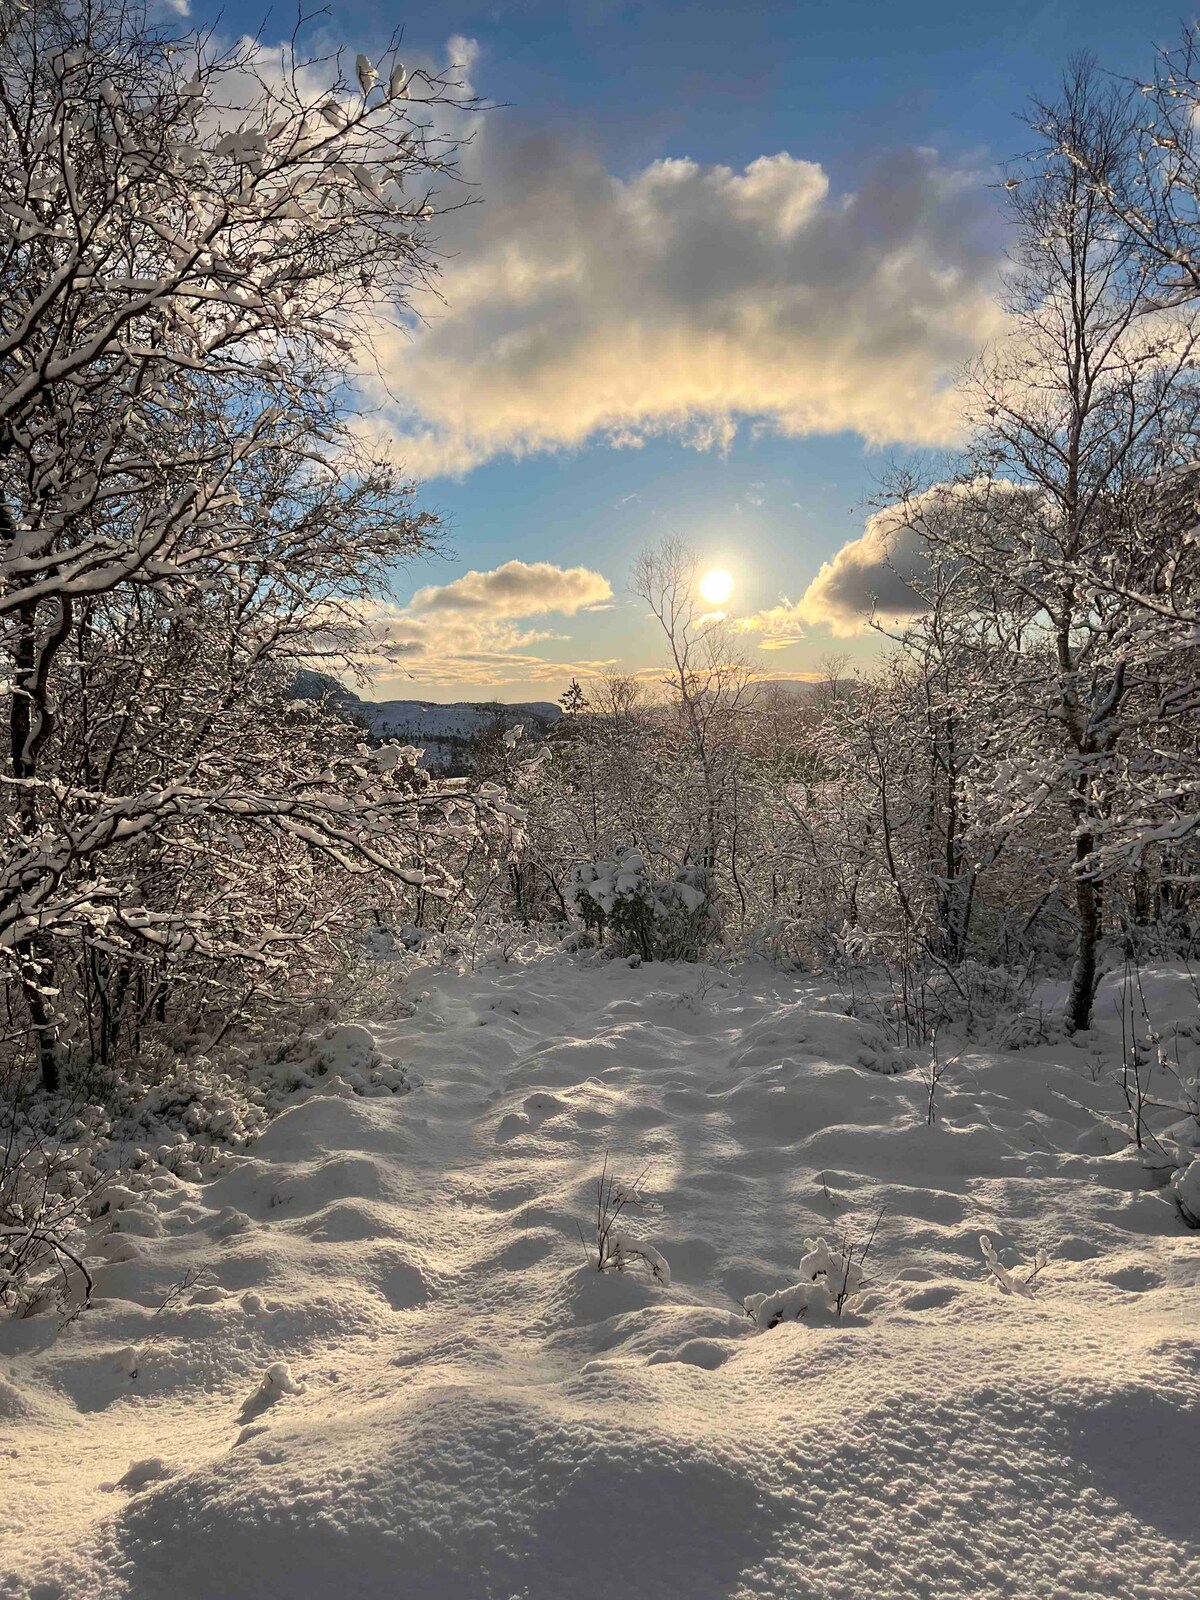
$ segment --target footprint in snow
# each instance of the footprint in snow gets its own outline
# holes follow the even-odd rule
[[[1117,1288],[1131,1292],[1139,1293],[1163,1287],[1165,1280],[1162,1274],[1141,1265],[1130,1265],[1102,1275],[1102,1279]]]
[[[932,1285],[918,1290],[903,1301],[904,1309],[911,1311],[921,1311],[939,1309],[959,1298],[961,1291],[954,1285]]]

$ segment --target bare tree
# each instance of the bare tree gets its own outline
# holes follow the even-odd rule
[[[1195,468],[1195,382],[1188,373],[1192,413],[1175,450],[1165,450],[1142,486],[1136,537],[1113,549],[1107,567],[1091,576],[1109,603],[1124,606],[1130,614],[1131,675],[1141,679],[1143,720],[1140,759],[1124,764],[1120,786],[1129,803],[1106,840],[1114,860],[1142,872],[1147,852],[1157,853],[1169,897],[1194,893],[1197,872],[1196,841],[1200,831],[1200,781],[1196,777],[1196,724],[1200,703],[1195,640],[1200,621],[1200,557],[1194,536],[1200,487]],[[1070,117],[1062,105],[1038,107],[1038,130],[1073,164],[1114,236],[1139,264],[1141,302],[1157,329],[1190,330],[1200,291],[1200,37],[1193,26],[1176,49],[1160,51],[1151,80],[1130,87],[1137,113],[1126,121],[1118,159],[1113,160],[1091,124]]]
[[[465,100],[452,78],[406,72],[392,53],[377,66],[361,56],[351,76],[292,47],[276,65],[251,42],[217,54],[202,35],[174,38],[150,26],[136,6],[33,0],[0,20],[0,646],[6,654],[9,745],[0,845],[0,955],[23,995],[47,1088],[56,1086],[65,996],[55,970],[65,951],[85,949],[94,998],[111,1012],[132,972],[140,1016],[185,962],[278,972],[282,951],[319,943],[326,910],[280,889],[314,874],[371,874],[448,893],[424,846],[437,826],[479,814],[471,796],[431,797],[402,761],[363,761],[352,736],[286,707],[285,684],[300,658],[344,655],[361,625],[362,603],[394,562],[427,543],[434,519],[411,509],[409,486],[356,445],[346,403],[356,347],[429,276],[435,179],[454,155],[438,119]]]
[[[699,594],[697,555],[672,538],[638,557],[631,581],[632,591],[645,601],[662,629],[670,653],[671,671],[666,684],[682,731],[682,740],[699,777],[701,806],[694,839],[689,843],[687,855],[711,874],[736,816],[736,749],[738,721],[746,705],[751,673],[739,658],[727,629],[706,610]]]
[[[1116,552],[1139,538],[1137,514],[1146,486],[1191,447],[1197,410],[1190,371],[1197,344],[1197,324],[1189,314],[1162,315],[1153,291],[1154,269],[1098,198],[1098,177],[1115,190],[1132,182],[1136,118],[1129,96],[1084,60],[1069,71],[1054,109],[1036,108],[1031,122],[1054,137],[1017,169],[1005,185],[1017,234],[1008,286],[1011,332],[981,358],[972,376],[972,409],[979,436],[969,474],[988,503],[987,516],[926,522],[935,543],[977,572],[976,601],[993,606],[996,633],[1034,656],[1045,646],[1054,665],[1033,702],[1016,703],[997,729],[1010,754],[1040,764],[1041,793],[1064,796],[1073,820],[1072,875],[1079,931],[1068,1009],[1072,1027],[1085,1028],[1090,1019],[1104,919],[1100,847],[1110,809],[1108,782],[1121,741],[1129,736],[1130,634],[1128,610],[1101,581]],[[1039,755],[1031,724],[1038,718],[1050,737]],[[1090,151],[1091,174],[1071,153],[1084,145]]]

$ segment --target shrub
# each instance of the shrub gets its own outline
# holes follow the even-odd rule
[[[649,870],[641,854],[631,849],[618,851],[613,858],[577,866],[565,897],[589,930],[601,937],[612,936],[626,953],[635,953],[645,960],[695,960],[711,927],[711,908],[704,869],[690,866],[679,869],[671,878],[658,877]]]

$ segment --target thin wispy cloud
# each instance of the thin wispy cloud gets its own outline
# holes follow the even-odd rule
[[[753,637],[759,649],[765,651],[784,649],[805,639],[807,630],[799,608],[786,598],[781,598],[778,604],[737,620],[737,626],[740,631]]]

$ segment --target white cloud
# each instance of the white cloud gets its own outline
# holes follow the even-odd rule
[[[381,676],[400,671],[429,684],[498,686],[506,683],[549,680],[601,670],[607,661],[558,662],[535,652],[538,645],[570,638],[555,628],[531,625],[535,619],[573,615],[605,606],[613,594],[604,576],[585,567],[564,569],[548,563],[512,561],[487,572],[472,571],[446,585],[423,587],[407,604],[381,599],[360,608],[366,637],[362,654],[373,672]]]
[[[459,34],[454,34],[449,38],[446,48],[447,65],[451,69],[457,69],[457,80],[465,91],[471,91],[472,87],[470,77],[478,63],[482,52],[479,42],[473,38]]]
[[[768,651],[782,649],[801,642],[806,637],[806,630],[799,608],[784,596],[778,604],[738,620],[737,626],[742,631],[758,635],[758,649]]]
[[[514,559],[488,572],[471,571],[447,585],[425,587],[415,594],[409,606],[413,612],[439,612],[484,613],[493,618],[506,617],[524,618],[552,612],[570,616],[584,608],[593,608],[613,598],[611,586],[602,575],[584,567],[564,569],[547,562],[529,564]]]
[[[727,448],[742,420],[792,435],[853,430],[871,442],[946,443],[957,435],[959,407],[947,384],[958,366],[996,326],[994,250],[982,237],[979,178],[941,166],[930,152],[902,152],[882,160],[855,194],[833,195],[822,167],[784,152],[754,160],[742,171],[680,159],[658,161],[624,179],[609,174],[595,152],[485,118],[464,163],[484,202],[444,220],[443,301],[421,307],[429,319],[408,332],[381,326],[375,351],[387,390],[369,380],[376,431],[397,436],[399,457],[418,475],[466,470],[496,455],[572,447],[596,437],[626,448],[666,431],[699,448]]]

